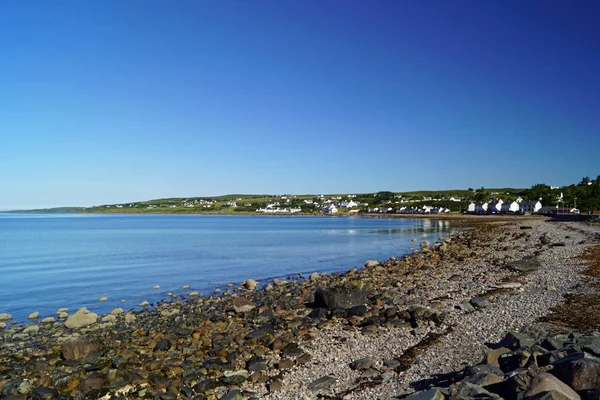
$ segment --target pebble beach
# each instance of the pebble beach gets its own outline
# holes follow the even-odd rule
[[[339,274],[315,274],[276,280],[260,287],[251,278],[225,293],[213,296],[174,297],[156,304],[147,304],[142,311],[116,309],[104,316],[85,310],[57,310],[57,316],[36,315],[35,324],[12,324],[9,315],[0,315],[0,399],[386,399],[432,395],[424,398],[469,398],[453,386],[431,389],[439,376],[458,376],[459,372],[489,358],[492,343],[501,343],[509,335],[537,342],[575,329],[543,321],[568,295],[594,292],[595,278],[580,274],[588,267],[577,257],[600,243],[600,227],[572,222],[553,222],[540,218],[488,218],[466,222],[473,227],[436,243],[417,242],[415,253],[396,259],[367,261],[364,267]],[[533,385],[530,380],[523,393]]]

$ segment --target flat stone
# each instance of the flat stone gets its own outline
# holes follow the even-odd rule
[[[28,315],[28,319],[34,320],[39,318],[39,312],[32,312],[32,313]]]
[[[470,300],[470,304],[474,306],[476,308],[485,308],[491,306],[491,303],[486,299],[481,297],[477,297]]]
[[[41,320],[41,323],[45,324],[49,323],[53,323],[55,322],[55,318],[51,316],[49,317],[47,317]]]
[[[520,272],[522,273],[532,271],[538,268],[540,265],[539,261],[533,257],[526,257],[518,261],[512,262],[507,264],[505,267],[516,272]]]
[[[467,301],[463,302],[462,302],[456,305],[456,308],[466,313],[472,312],[475,311],[475,308]]]
[[[489,285],[493,288],[504,289],[514,289],[522,287],[522,284],[518,282],[505,282],[503,283]]]
[[[320,277],[320,276],[317,272],[313,272],[309,277],[309,280],[312,281],[317,281]]]
[[[113,308],[115,309],[111,310],[110,314],[113,315],[119,315],[123,313],[123,309],[121,308]]]
[[[325,376],[311,382],[308,386],[309,389],[314,391],[328,389],[336,383],[336,379],[330,376]]]
[[[370,268],[374,267],[380,264],[379,263],[379,262],[375,260],[368,260],[364,265],[365,267]]]
[[[445,397],[439,388],[433,388],[428,390],[419,392],[412,394],[405,398],[405,400],[444,400]]]
[[[351,363],[351,368],[360,371],[366,370],[370,368],[373,364],[374,362],[373,357],[369,356],[356,360],[355,361]]]

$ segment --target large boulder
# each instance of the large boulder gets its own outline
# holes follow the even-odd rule
[[[98,315],[90,311],[85,308],[81,308],[74,314],[68,317],[65,323],[65,326],[70,329],[74,329],[90,325],[96,322],[98,318]]]
[[[336,286],[338,287],[326,288],[320,288],[315,291],[315,306],[331,309],[339,308],[346,309],[361,305],[363,305],[366,301],[366,294],[362,289],[352,286]]]
[[[525,393],[524,398],[530,398],[535,397],[542,393],[547,392],[555,391],[563,395],[570,400],[580,400],[580,396],[571,388],[556,377],[548,373],[541,373],[533,379],[529,388]]]
[[[233,297],[232,304],[236,313],[244,313],[253,310],[256,306],[257,305],[245,297],[241,296],[238,296],[234,298]]]
[[[81,337],[74,337],[64,342],[61,346],[61,353],[63,358],[67,360],[78,360],[82,359],[91,353],[95,352],[99,352],[101,349],[101,345],[99,341],[92,339]]]
[[[12,315],[7,313],[1,313],[0,316],[0,322],[6,322],[11,320],[12,319]]]
[[[600,389],[600,360],[595,358],[582,358],[565,362],[557,361],[554,366],[552,373],[575,390],[577,391],[586,390],[595,390]]]

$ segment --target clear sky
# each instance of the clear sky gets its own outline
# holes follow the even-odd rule
[[[204,196],[233,193],[330,193],[485,187],[529,187],[537,182],[563,186],[600,173],[600,1],[596,1],[310,0],[198,0],[10,1],[0,2],[0,209],[102,204],[166,197]]]

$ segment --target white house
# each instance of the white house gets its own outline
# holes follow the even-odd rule
[[[520,203],[520,211],[522,212],[537,213],[542,207],[542,205],[540,201],[530,201],[528,202],[524,202]]]
[[[486,202],[482,203],[480,203],[476,205],[475,210],[476,213],[487,213],[488,209],[488,203]]]
[[[470,213],[474,213],[476,210],[476,204],[472,202],[468,205],[467,210],[467,212]]]
[[[336,206],[332,204],[330,204],[330,205],[324,208],[323,207],[323,212],[331,214],[338,213],[338,210]]]
[[[495,202],[491,202],[490,206],[489,211],[494,212],[501,212],[502,208],[503,200],[500,199]]]
[[[506,202],[502,204],[502,208],[501,212],[504,213],[515,213],[519,211],[519,203],[516,201],[511,202],[513,203]]]
[[[348,201],[344,201],[340,203],[340,206],[346,208],[348,208],[357,207],[358,205],[359,204],[352,200]]]

